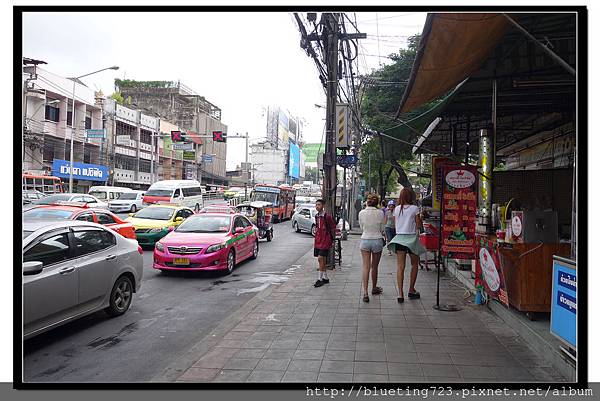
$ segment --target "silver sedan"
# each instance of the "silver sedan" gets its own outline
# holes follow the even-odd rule
[[[23,311],[24,339],[29,338],[76,319],[103,309],[111,316],[123,315],[130,307],[133,295],[140,288],[143,271],[142,251],[136,241],[127,238],[98,224],[80,221],[45,221],[23,222]]]
[[[315,220],[316,213],[316,208],[309,206],[303,206],[303,205],[297,208],[291,219],[293,229],[297,232],[305,231],[310,232],[314,236],[316,231]]]

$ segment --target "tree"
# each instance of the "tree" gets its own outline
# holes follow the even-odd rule
[[[123,105],[131,105],[132,101],[132,100],[131,96],[129,96],[125,99],[120,91],[116,91],[109,97],[115,100],[118,104]]]

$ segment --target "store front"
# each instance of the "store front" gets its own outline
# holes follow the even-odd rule
[[[104,185],[108,180],[109,174],[109,170],[108,166],[75,162],[73,164],[73,193],[87,193],[90,187],[96,185]],[[70,161],[58,159],[54,159],[52,165],[52,175],[60,178],[68,192],[68,186],[70,175]]]

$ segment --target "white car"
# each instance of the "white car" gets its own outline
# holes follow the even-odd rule
[[[134,213],[144,207],[143,203],[143,199],[144,191],[135,191],[131,191],[122,193],[116,200],[111,200],[108,204],[109,210],[115,213],[120,213],[127,212]]]
[[[300,232],[305,231],[310,232],[314,236],[316,231],[315,218],[317,212],[315,207],[311,204],[303,204],[298,206],[296,210],[291,219],[293,228],[296,232]],[[336,237],[340,239],[343,223],[341,219],[336,226]],[[346,231],[350,231],[350,225],[347,220],[344,225],[345,225]]]
[[[58,194],[54,194],[34,201],[24,207],[23,210],[27,210],[41,205],[47,205],[58,204],[62,202],[67,202],[84,203],[88,204],[88,207],[108,209],[108,203],[104,202],[100,200],[94,196],[88,194],[70,193],[62,193]]]

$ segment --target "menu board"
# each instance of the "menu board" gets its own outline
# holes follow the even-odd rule
[[[443,189],[442,206],[442,255],[458,259],[476,259],[475,226],[477,207],[477,191],[478,185],[477,168],[473,166],[446,165],[442,166],[443,176],[442,185]]]
[[[477,235],[478,255],[476,261],[476,283],[482,283],[487,295],[499,301],[507,307],[509,307],[509,303],[503,270],[500,261],[497,242],[488,240],[487,236]]]
[[[432,206],[434,210],[440,210],[441,205],[442,193],[443,172],[442,169],[445,164],[451,164],[456,165],[457,163],[451,159],[446,157],[437,157],[433,156],[432,159]]]

